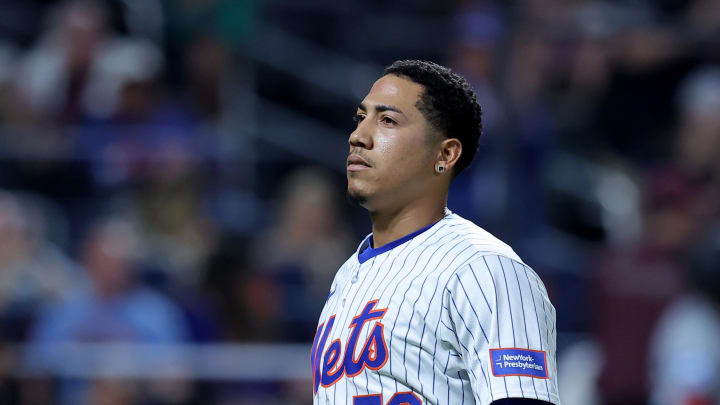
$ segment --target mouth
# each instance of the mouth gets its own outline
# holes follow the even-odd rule
[[[368,169],[372,166],[364,159],[360,156],[356,154],[351,154],[347,160],[347,171],[360,171]]]

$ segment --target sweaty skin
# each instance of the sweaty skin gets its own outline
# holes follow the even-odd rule
[[[397,75],[386,75],[377,80],[358,108],[356,116],[359,125],[349,136],[350,149],[347,174],[349,195],[359,201],[370,213],[372,219],[374,247],[378,247],[441,219],[444,215],[452,168],[461,154],[461,143],[456,139],[442,137],[432,128],[416,105],[423,91],[423,86]],[[441,160],[447,170],[441,175],[435,172],[435,166]]]

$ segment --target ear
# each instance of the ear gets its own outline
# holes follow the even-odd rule
[[[438,166],[443,166],[444,168],[443,172],[451,174],[454,167],[458,161],[462,153],[462,143],[456,138],[448,138],[450,139],[445,139],[440,143],[440,147],[438,151],[435,164],[437,169]]]

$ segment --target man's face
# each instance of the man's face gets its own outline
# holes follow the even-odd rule
[[[428,182],[434,175],[434,162],[431,131],[428,123],[416,105],[423,91],[423,86],[397,75],[386,75],[375,82],[370,91],[358,108],[356,115],[358,125],[349,138],[350,150],[347,169],[348,187],[348,194],[370,211],[406,204],[427,191]]]

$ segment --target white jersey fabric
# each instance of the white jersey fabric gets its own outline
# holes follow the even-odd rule
[[[383,405],[452,404],[489,404],[494,400],[513,397],[539,399],[559,405],[556,368],[556,347],[555,312],[542,282],[533,270],[522,262],[510,247],[473,223],[447,211],[447,215],[435,224],[379,248],[372,249],[372,234],[363,241],[357,251],[338,271],[319,321],[311,353],[314,404]]]

